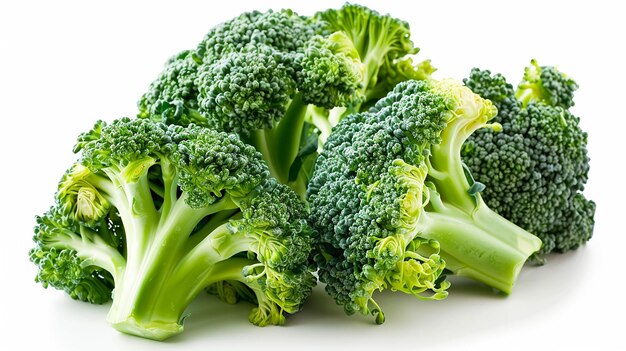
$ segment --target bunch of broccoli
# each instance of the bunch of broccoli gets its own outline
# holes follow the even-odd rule
[[[577,84],[558,70],[531,62],[517,91],[500,75],[475,69],[464,84],[452,79],[433,79],[431,61],[413,62],[418,50],[412,43],[408,23],[360,5],[348,4],[304,17],[290,10],[245,13],[211,29],[196,47],[173,56],[139,100],[137,117],[96,122],[92,129],[79,135],[74,151],[79,156],[60,179],[51,208],[37,217],[30,259],[38,268],[36,282],[67,292],[72,298],[96,304],[112,301],[107,320],[121,332],[161,341],[182,332],[187,307],[203,290],[231,304],[241,300],[254,304],[248,320],[259,326],[284,324],[287,315],[298,312],[320,279],[329,295],[348,313],[374,314],[377,324],[386,319],[373,294],[386,288],[424,299],[443,299],[448,295],[450,274],[468,277],[510,294],[522,267],[529,258],[540,262],[547,252],[576,249],[593,235],[595,204],[581,195],[590,168],[586,150],[587,136],[570,110]]]
[[[347,4],[339,10],[332,9],[307,17],[299,15],[290,10],[245,13],[211,29],[195,49],[183,51],[168,61],[164,69],[139,102],[139,117],[185,126],[191,123],[238,134],[244,141],[258,149],[267,163],[272,176],[291,187],[304,197],[320,143],[327,138],[333,127],[344,115],[364,109],[391,90],[397,82],[410,79],[426,79],[434,70],[427,61],[414,65],[411,58],[417,51],[410,39],[408,23],[359,5]]]

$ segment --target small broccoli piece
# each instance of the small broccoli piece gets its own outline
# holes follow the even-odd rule
[[[410,36],[410,28],[408,22],[395,18],[389,15],[383,15],[376,11],[361,5],[348,3],[339,9],[330,9],[319,12],[314,16],[318,21],[325,24],[324,29],[330,32],[340,31],[345,33],[356,49],[359,58],[365,68],[361,86],[362,92],[365,98],[351,106],[350,112],[363,111],[374,105],[377,100],[383,97],[400,82],[412,79],[428,79],[435,70],[428,60],[415,64],[412,58],[419,50],[412,42]]]
[[[485,126],[496,113],[494,106],[454,80],[420,81],[411,80],[399,83],[395,89],[368,111],[347,116],[335,127],[318,159],[307,193],[311,208],[311,221],[315,234],[315,259],[319,266],[319,277],[326,285],[326,291],[350,314],[356,312],[375,314],[377,323],[384,322],[384,315],[372,296],[375,291],[389,288],[426,299],[440,299],[446,297],[449,284],[444,277],[445,270],[481,281],[509,294],[522,266],[529,256],[540,248],[541,243],[539,239],[495,213],[487,206],[478,192],[480,185],[474,182],[460,159],[460,150],[467,137],[475,130]]]
[[[161,341],[181,332],[184,311],[193,299],[206,288],[224,298],[224,286],[232,286],[230,300],[240,298],[257,304],[249,316],[255,325],[284,324],[284,314],[297,313],[316,281],[309,268],[308,255],[311,249],[310,229],[307,223],[307,208],[297,194],[271,177],[261,155],[252,147],[241,142],[236,135],[194,126],[170,126],[149,120],[122,118],[107,124],[99,121],[93,129],[80,136],[75,148],[81,158],[63,175],[55,196],[55,203],[48,212],[37,218],[34,239],[37,246],[30,251],[31,260],[39,269],[36,280],[42,284],[66,291],[73,298],[94,303],[103,303],[113,299],[107,320],[117,329],[123,332]]]
[[[577,86],[575,82],[552,66],[539,66],[533,59],[516,91],[501,74],[493,74],[488,70],[473,69],[464,83],[476,93],[493,101],[499,111],[496,121],[502,126],[500,131],[486,129],[477,131],[468,139],[462,150],[462,157],[476,179],[487,186],[481,194],[493,210],[541,238],[544,245],[534,258],[538,262],[542,261],[545,254],[554,251],[563,252],[577,248],[591,238],[594,225],[595,202],[586,199],[582,193],[588,177],[589,159],[587,152],[587,133],[579,127],[579,118],[568,110],[573,104],[573,93]]]

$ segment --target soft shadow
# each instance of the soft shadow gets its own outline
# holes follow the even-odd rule
[[[247,316],[254,307],[252,304],[244,301],[234,304],[225,303],[215,296],[205,293],[201,293],[186,310],[184,322],[184,330],[181,334],[165,341],[171,343],[185,342],[188,339],[209,338],[213,335],[223,335],[230,332],[237,331],[237,334],[244,333],[246,328],[258,328],[250,323]]]

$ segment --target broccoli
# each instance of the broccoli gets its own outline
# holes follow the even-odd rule
[[[318,21],[325,24],[324,29],[328,31],[340,31],[346,34],[356,49],[360,60],[365,67],[361,88],[364,98],[351,106],[350,112],[366,110],[375,104],[377,100],[385,96],[398,83],[411,79],[427,80],[435,70],[428,60],[413,64],[413,57],[419,50],[410,39],[410,27],[408,22],[395,18],[389,15],[383,15],[362,5],[346,3],[341,9],[329,9],[318,13],[314,16]]]
[[[488,70],[473,69],[464,83],[476,93],[492,101],[500,111],[494,120],[503,125],[500,133],[487,129],[481,130],[471,136],[463,146],[462,157],[476,179],[486,185],[482,196],[496,212],[542,239],[543,247],[532,259],[541,263],[549,252],[564,252],[578,248],[592,237],[594,223],[595,203],[585,198],[582,192],[587,181],[589,169],[589,158],[587,154],[587,134],[579,125],[579,118],[569,110],[574,105],[573,94],[578,86],[575,81],[552,66],[540,66],[533,59],[530,66],[526,68],[523,80],[515,90],[501,74],[493,74]]]
[[[171,126],[145,119],[121,118],[109,124],[99,121],[92,130],[80,135],[74,151],[81,153],[79,159],[62,177],[51,208],[44,214],[37,217],[34,238],[36,245],[30,252],[30,259],[39,269],[36,279],[44,285],[66,291],[72,298],[98,304],[113,300],[107,319],[114,327],[122,332],[158,340],[165,339],[182,332],[185,309],[204,288],[230,303],[239,299],[251,301],[257,305],[249,315],[250,322],[260,326],[284,324],[284,314],[297,312],[316,283],[308,260],[312,245],[306,205],[294,191],[272,178],[260,154],[252,147],[241,142],[236,135],[194,126]]]
[[[510,293],[517,276],[528,257],[540,248],[541,242],[538,238],[493,212],[480,196],[481,183],[475,183],[461,161],[460,150],[467,137],[475,130],[484,126],[497,113],[494,106],[454,80],[428,81],[409,80],[398,84],[385,98],[381,99],[367,112],[348,115],[335,127],[317,161],[307,194],[311,206],[310,221],[314,231],[314,257],[319,267],[319,279],[326,284],[326,290],[349,315],[356,312],[375,314],[377,323],[384,322],[384,314],[372,296],[375,291],[388,288],[426,299],[440,299],[446,297],[449,284],[444,278],[447,271],[483,282],[506,293]]]
[[[360,106],[369,106],[401,80],[420,77],[426,78],[433,70],[429,64],[412,65],[412,60],[403,57],[417,52],[410,40],[408,25],[404,22],[360,6],[346,5],[342,9],[319,13],[309,17],[299,15],[290,10],[245,13],[210,29],[196,49],[184,51],[168,61],[163,71],[139,101],[139,117],[155,119],[169,124],[187,125],[191,123],[238,134],[245,142],[253,146],[263,155],[272,176],[291,187],[304,197],[317,152],[337,121],[348,111],[360,110]],[[355,29],[360,27],[364,28],[356,34]]]

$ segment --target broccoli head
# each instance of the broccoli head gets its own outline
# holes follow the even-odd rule
[[[44,285],[64,290],[73,298],[94,303],[102,303],[114,299],[107,318],[115,328],[123,332],[157,340],[168,338],[182,331],[183,313],[193,299],[205,289],[223,297],[224,286],[230,287],[230,298],[252,301],[256,306],[250,314],[250,321],[257,325],[284,324],[284,314],[297,312],[316,282],[308,263],[311,242],[306,206],[296,193],[272,178],[260,154],[252,147],[241,142],[236,135],[194,126],[171,126],[145,119],[121,118],[110,123],[98,122],[93,129],[80,135],[74,151],[80,152],[80,159],[61,178],[52,208],[37,218],[34,239],[36,246],[30,252],[31,261],[40,268],[36,279]]]
[[[497,112],[493,105],[454,80],[410,81],[400,82],[385,98],[380,100],[367,112],[349,115],[335,127],[318,159],[308,190],[308,199],[311,205],[311,222],[315,232],[314,251],[321,281],[325,283],[327,292],[350,314],[356,312],[375,314],[377,323],[384,322],[384,315],[372,296],[375,291],[386,289],[404,292],[424,299],[440,299],[446,297],[449,284],[443,275],[446,271],[476,279],[505,292],[510,292],[520,270],[527,258],[540,247],[540,240],[492,211],[484,202],[479,192],[481,185],[475,182],[460,160],[460,149],[467,137],[475,130],[484,126]]]
[[[516,90],[501,74],[493,74],[488,70],[473,69],[464,83],[478,94],[493,101],[500,112],[495,119],[502,125],[500,132],[488,129],[479,130],[469,138],[462,150],[462,157],[477,181],[486,185],[482,195],[492,208],[501,215],[541,238],[544,244],[534,259],[540,262],[545,254],[554,251],[563,252],[577,248],[591,238],[594,225],[595,202],[586,199],[582,193],[588,178],[589,160],[587,153],[587,134],[579,125],[579,118],[568,109],[574,105],[573,92],[578,87],[572,79],[550,66],[539,66],[534,59],[525,72],[523,80]]]

